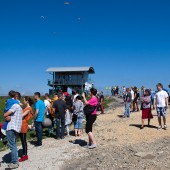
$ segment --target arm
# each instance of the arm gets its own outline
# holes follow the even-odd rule
[[[166,108],[168,108],[169,103],[168,96],[166,99]]]
[[[11,115],[12,113],[12,111],[10,110],[5,113],[4,114],[4,118]]]
[[[153,108],[154,111],[156,104],[156,99],[154,97]]]
[[[85,105],[89,104],[88,103],[87,99],[86,98],[84,93],[82,93],[82,95]]]
[[[34,121],[36,119],[39,111],[39,109],[36,109],[35,113],[34,114]]]
[[[31,112],[28,110],[26,110],[23,114],[22,116],[23,118],[29,114]]]

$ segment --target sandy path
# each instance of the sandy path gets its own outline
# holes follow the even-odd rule
[[[66,138],[58,141],[54,139],[50,138],[43,140],[43,147],[36,148],[29,144],[29,160],[25,162],[20,164],[19,170],[41,170],[48,169],[46,170],[59,169],[112,169],[111,167],[122,169],[138,169],[134,166],[139,166],[139,167],[139,169],[148,169],[146,168],[140,167],[144,164],[138,164],[138,159],[134,156],[134,152],[139,152],[147,150],[152,150],[155,154],[159,151],[156,150],[159,143],[152,144],[153,148],[147,147],[152,143],[157,142],[160,140],[164,140],[164,138],[170,137],[170,130],[157,130],[156,128],[158,124],[156,115],[151,122],[152,127],[150,128],[147,127],[140,131],[140,121],[141,113],[132,113],[130,119],[122,119],[121,116],[125,110],[123,106],[113,110],[106,110],[107,114],[98,116],[98,118],[95,124],[94,132],[98,143],[98,148],[94,150],[89,150],[84,148],[80,146],[83,141],[87,139],[86,134],[76,140],[77,144],[70,143],[70,140],[75,140],[75,137]],[[156,161],[157,158],[151,160],[148,165],[149,169],[153,169],[155,170],[159,169],[159,165],[156,164],[152,166],[151,162]],[[9,150],[5,150],[7,151],[0,152],[0,157],[4,160],[3,156],[5,155],[5,161],[8,157]],[[160,150],[165,149],[166,145],[170,146],[168,142],[169,138],[165,140],[165,145],[161,146]],[[7,163],[2,163],[0,168],[3,170],[7,167]],[[168,110],[167,122],[170,124],[170,111]],[[163,155],[170,161],[169,156]],[[118,100],[118,105],[120,105],[120,99],[116,99]],[[121,163],[123,159],[127,163]],[[129,154],[132,159],[129,159]],[[88,160],[89,157],[93,159]],[[124,164],[125,168],[121,165]],[[152,112],[156,114],[156,111]],[[77,161],[79,163],[77,166]],[[134,162],[132,167],[132,162]]]

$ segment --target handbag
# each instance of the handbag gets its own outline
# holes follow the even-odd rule
[[[86,105],[83,110],[84,110],[84,115],[85,113],[86,118],[90,116],[95,110],[97,106]]]

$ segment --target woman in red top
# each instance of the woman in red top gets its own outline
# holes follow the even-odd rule
[[[22,162],[28,160],[27,149],[27,145],[26,136],[28,129],[28,121],[32,118],[33,114],[33,112],[31,106],[33,104],[33,100],[29,97],[27,96],[25,97],[24,98],[24,105],[26,106],[24,110],[23,108],[23,118],[22,122],[21,133],[19,134],[22,144],[23,151],[23,155],[19,160],[19,162]]]

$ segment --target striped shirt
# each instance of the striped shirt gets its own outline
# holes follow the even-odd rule
[[[9,116],[11,116],[11,120],[9,122],[7,126],[7,131],[12,130],[13,130],[19,133],[21,131],[22,121],[22,109],[19,104],[15,104],[10,108],[12,109],[8,109],[13,113]]]

